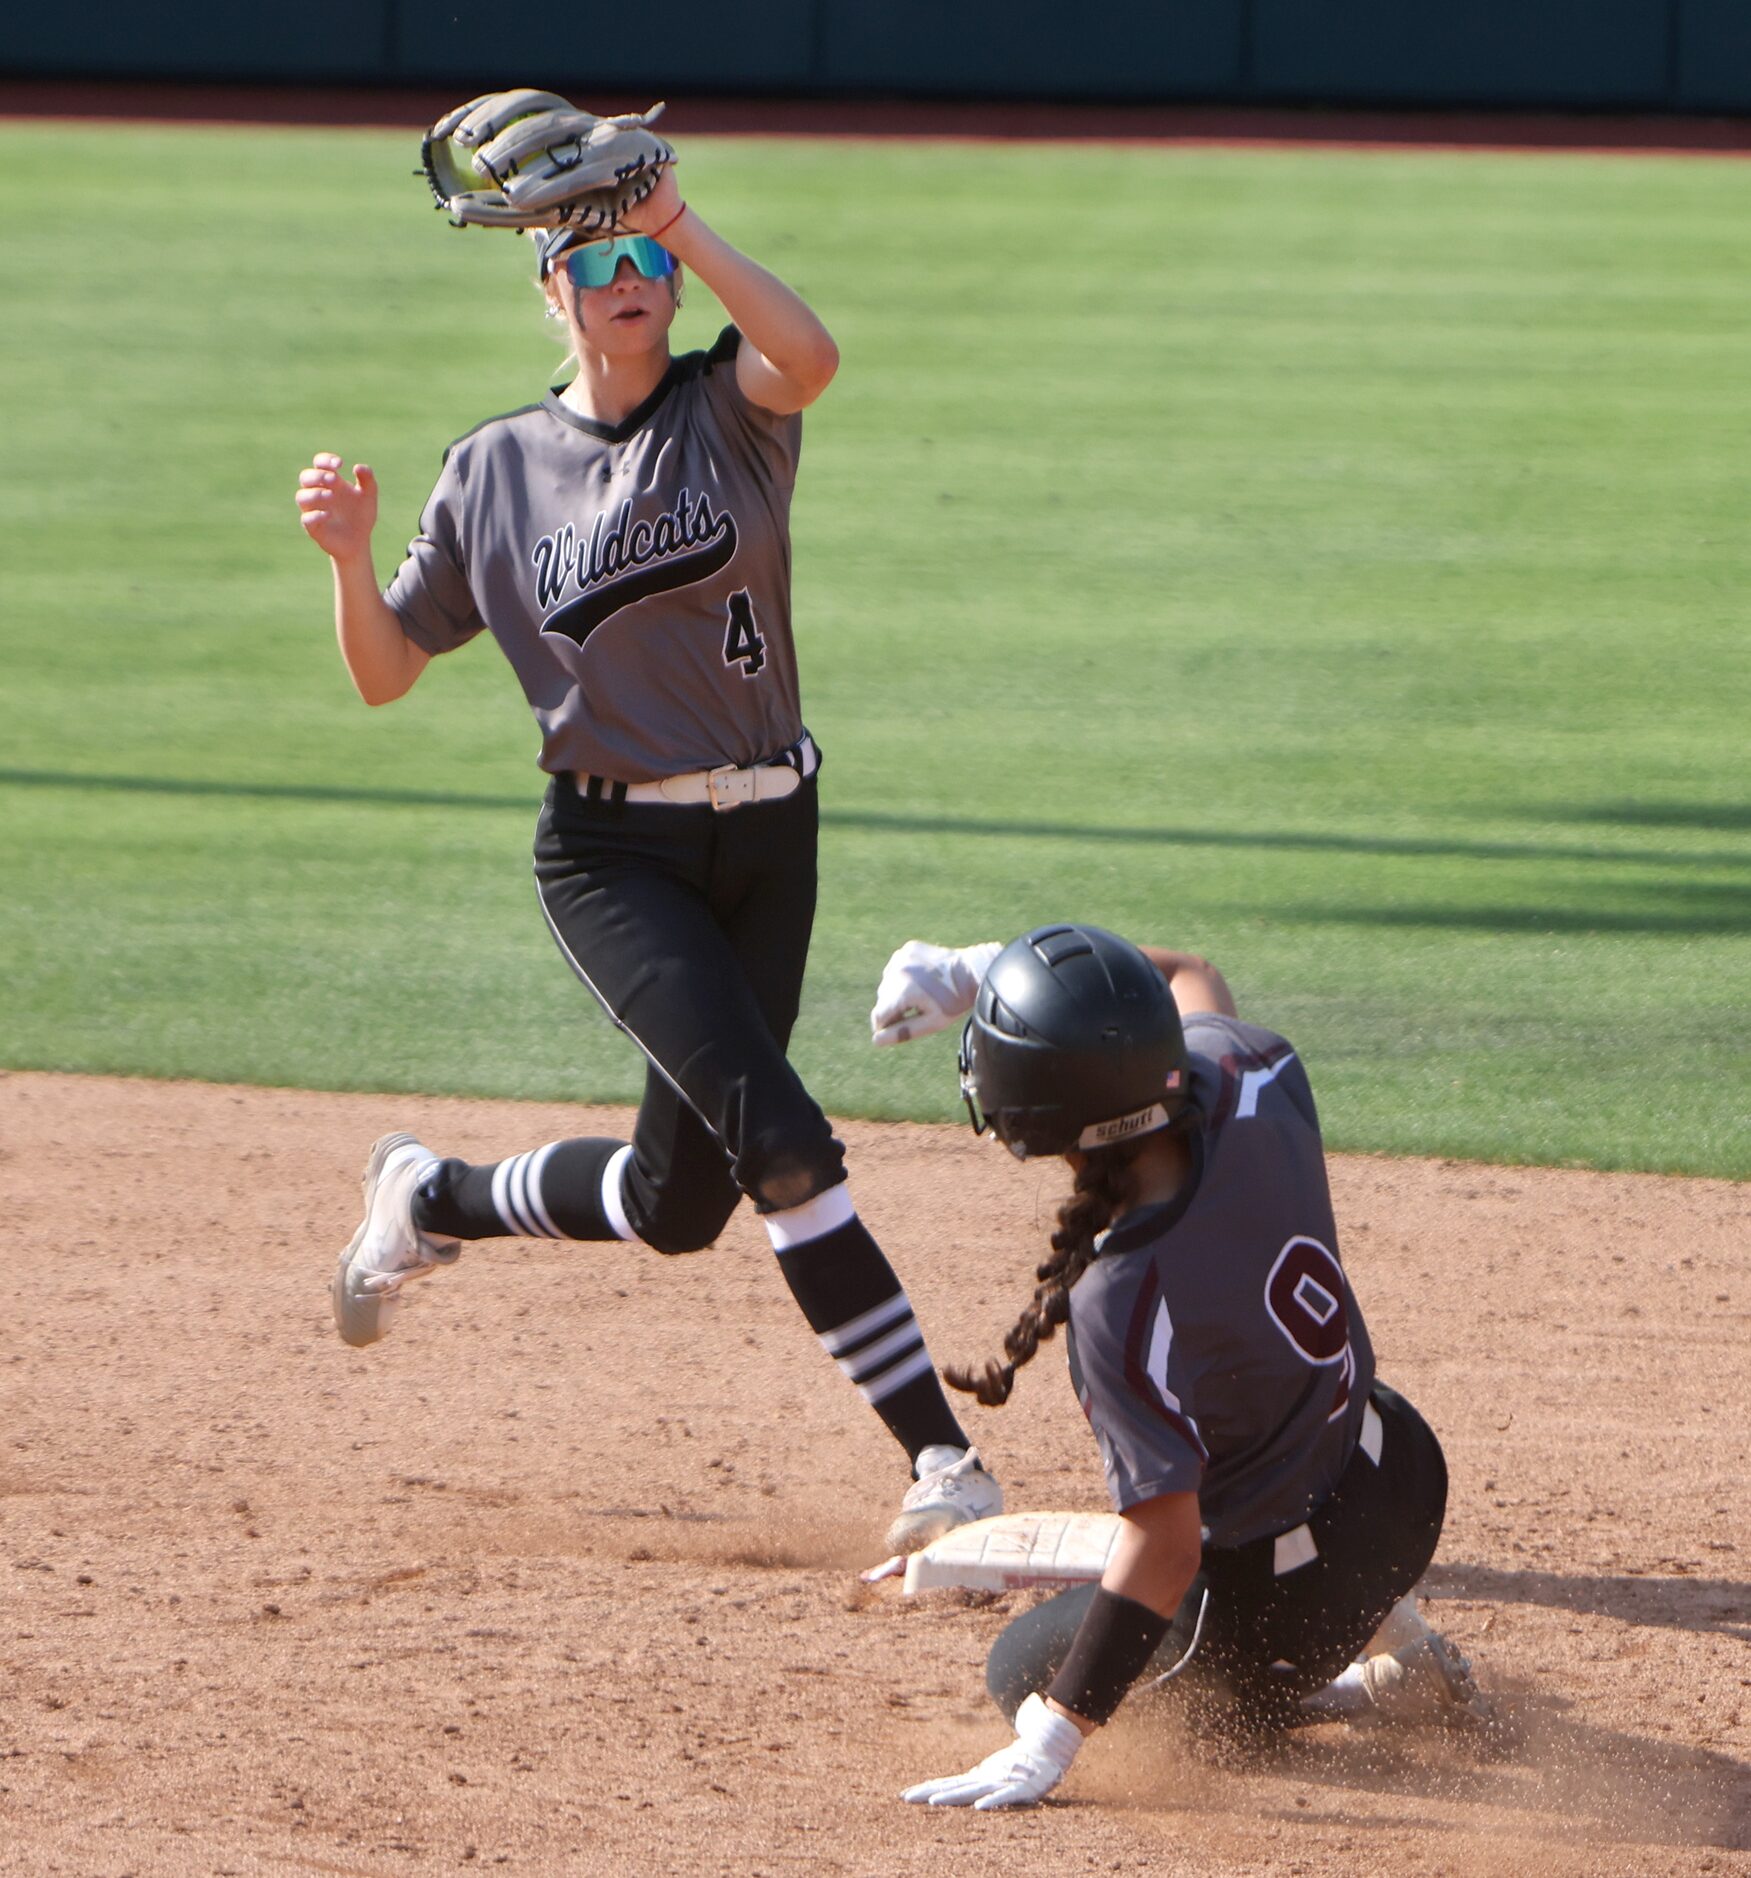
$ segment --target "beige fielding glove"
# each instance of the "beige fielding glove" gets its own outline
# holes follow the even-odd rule
[[[455,223],[521,229],[569,226],[605,236],[632,233],[621,218],[655,189],[664,168],[678,161],[672,147],[648,128],[664,107],[660,103],[642,114],[602,118],[575,107],[554,93],[522,89],[483,95],[445,115],[426,133],[421,146],[422,169],[437,203]]]

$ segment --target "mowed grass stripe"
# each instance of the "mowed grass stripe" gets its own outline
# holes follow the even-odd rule
[[[1742,164],[1585,157],[967,148],[948,175],[930,150],[704,140],[684,152],[689,185],[717,223],[808,291],[843,343],[845,371],[809,421],[796,515],[798,628],[810,721],[826,749],[823,905],[797,1058],[827,1106],[846,1113],[952,1114],[951,1046],[871,1052],[864,1013],[887,950],[912,934],[960,942],[1074,912],[1216,955],[1253,1013],[1297,1039],[1341,1146],[1736,1174],[1748,1172],[1746,659],[1743,464],[1751,454]],[[12,126],[0,130],[18,201],[0,295],[16,343],[0,360],[12,447],[0,467],[8,741],[0,762],[1,924],[14,965],[1,1051],[10,1063],[342,1087],[632,1097],[642,1072],[551,953],[527,878],[535,735],[503,661],[485,644],[436,665],[405,704],[374,714],[352,701],[332,650],[325,571],[291,517],[295,467],[320,445],[373,461],[386,488],[382,570],[408,535],[448,438],[537,392],[555,354],[514,241],[442,226],[409,176],[411,141],[373,133]],[[198,168],[227,211],[192,229],[164,179]],[[696,288],[682,339],[703,344],[718,322]]]

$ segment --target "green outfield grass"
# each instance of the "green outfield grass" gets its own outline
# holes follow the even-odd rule
[[[963,943],[1072,913],[1216,957],[1251,1014],[1299,1041],[1337,1146],[1737,1175],[1751,1174],[1751,660],[1750,165],[1728,160],[985,147],[702,141],[684,151],[688,192],[727,233],[798,281],[842,341],[842,377],[810,418],[795,526],[807,716],[826,751],[823,904],[797,1059],[832,1111],[932,1118],[955,1112],[950,1043],[872,1052],[865,1015],[886,952],[909,935]],[[408,701],[375,714],[354,701],[332,648],[326,567],[294,524],[294,472],[320,446],[374,462],[386,493],[383,571],[410,532],[448,438],[538,393],[556,353],[511,238],[449,228],[423,204],[412,134],[0,126],[10,205],[0,268],[5,743],[0,758],[5,1063],[345,1088],[618,1098],[636,1093],[641,1067],[563,970],[537,915],[528,875],[535,733],[489,641],[435,665]],[[717,323],[697,288],[682,319],[688,345]]]

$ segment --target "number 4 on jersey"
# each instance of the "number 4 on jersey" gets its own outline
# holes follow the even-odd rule
[[[722,656],[726,666],[740,665],[744,678],[753,678],[762,670],[765,663],[765,642],[757,626],[749,590],[743,589],[731,594],[728,603],[728,621]]]

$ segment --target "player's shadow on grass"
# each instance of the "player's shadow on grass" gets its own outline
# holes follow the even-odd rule
[[[1557,808],[1530,808],[1524,812],[1541,820],[1556,819],[1599,824],[1731,832],[1751,831],[1751,803],[1698,803],[1666,804],[1619,801]]]
[[[1075,821],[1005,819],[834,807],[821,815],[827,828],[902,835],[961,835],[977,839],[1028,838],[1125,846],[1307,852],[1368,856],[1541,863],[1557,862],[1673,868],[1746,867],[1747,855],[1737,850],[1698,852],[1574,843],[1492,841],[1430,836],[1355,835],[1323,830],[1222,830],[1194,827],[1104,825]],[[535,813],[537,792],[497,793],[376,785],[157,777],[0,767],[0,786],[247,800],[333,803]],[[1489,925],[1497,909],[1380,909],[1382,922]],[[1648,811],[1649,825],[1737,828],[1748,824],[1727,810]],[[1364,919],[1368,914],[1338,907],[1306,909],[1309,920]],[[1552,919],[1539,909],[1501,909],[1507,921]],[[1658,889],[1665,896],[1706,889],[1706,884],[1681,882]],[[1616,820],[1628,817],[1603,809],[1574,819]],[[1552,930],[1588,929],[1601,922],[1575,913],[1579,926]]]
[[[1017,837],[1118,845],[1307,852],[1365,856],[1542,863],[1569,861],[1592,866],[1622,864],[1666,868],[1751,867],[1751,856],[1742,850],[1691,851],[1656,848],[1626,848],[1589,843],[1515,842],[1432,836],[1355,835],[1323,830],[1227,830],[1173,826],[1131,826],[908,813],[850,808],[824,809],[822,825],[874,832],[965,835],[983,839]]]
[[[1618,904],[1564,905],[1458,905],[1437,903],[1372,906],[1343,903],[1283,903],[1271,908],[1272,917],[1283,922],[1529,934],[1605,934],[1642,933],[1682,935],[1741,934],[1751,931],[1751,883],[1675,881],[1639,883],[1621,892]]]
[[[251,782],[215,779],[154,777],[0,768],[0,786],[74,789],[129,794],[161,794],[182,797],[472,809],[493,811],[512,810],[532,816],[539,805],[538,793],[500,794],[389,786]]]
[[[1751,1644],[1751,1585],[1727,1579],[1693,1576],[1580,1575],[1536,1570],[1508,1570],[1467,1563],[1443,1562],[1431,1566],[1424,1583],[1429,1594],[1495,1604],[1521,1603],[1608,1617],[1627,1623],[1717,1633]]]

